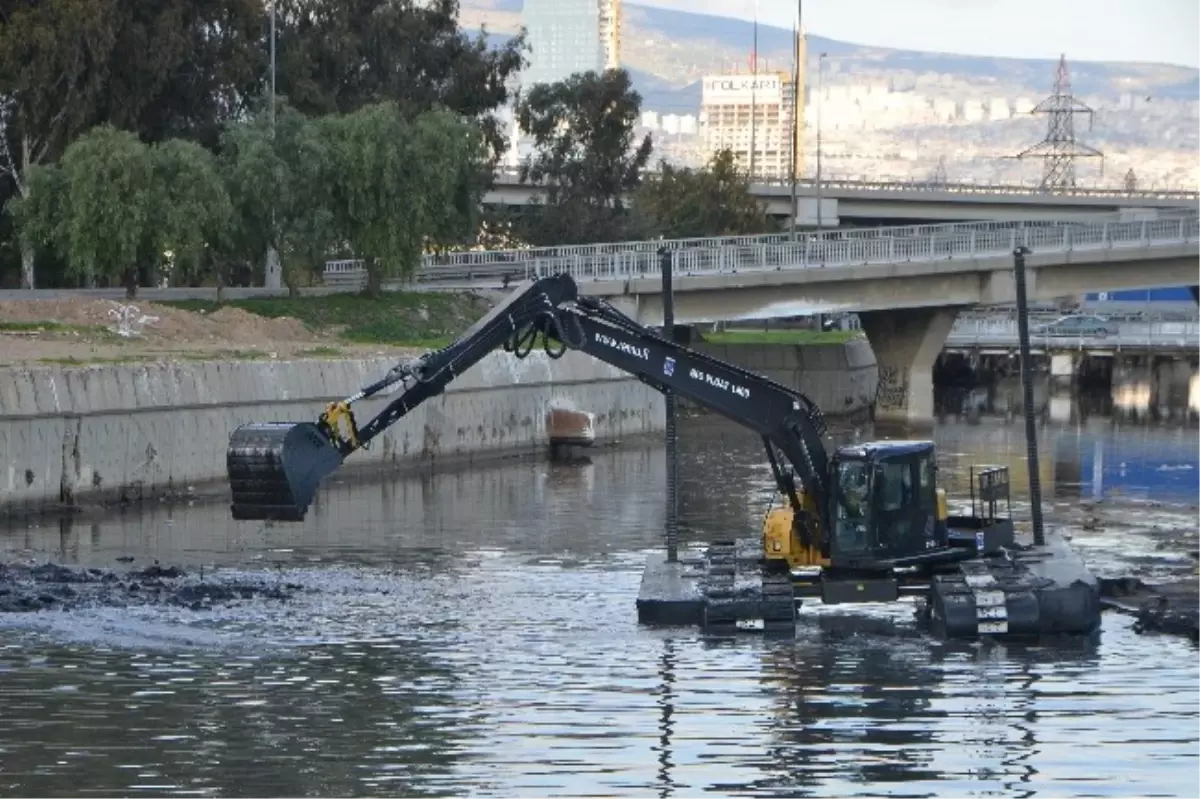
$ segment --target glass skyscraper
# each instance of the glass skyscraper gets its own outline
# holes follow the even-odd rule
[[[598,71],[619,66],[619,0],[523,0],[523,22],[528,31],[529,57],[530,64],[523,76],[524,85],[560,81],[577,72]]]

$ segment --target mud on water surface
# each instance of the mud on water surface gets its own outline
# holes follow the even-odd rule
[[[210,573],[190,574],[177,567],[154,565],[145,568],[120,571],[96,568],[72,568],[51,563],[35,565],[0,563],[0,613],[15,613],[107,607],[122,608],[143,605],[156,605],[182,607],[197,611],[256,599],[287,600],[303,589],[299,584],[283,582],[264,575],[260,577],[227,577]]]

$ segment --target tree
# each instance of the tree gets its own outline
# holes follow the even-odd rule
[[[174,135],[193,138],[212,146],[224,121],[239,113],[242,101],[260,88],[265,72],[265,9],[259,0],[214,0],[202,4],[183,0],[0,0],[0,207],[12,197],[27,197],[29,189],[25,176],[36,165],[54,163],[78,135],[105,121],[154,143]],[[34,251],[22,246],[22,283],[28,287],[34,286]]]
[[[368,292],[379,293],[384,276],[411,277],[427,247],[460,239],[471,231],[478,212],[486,147],[478,128],[448,111],[428,111],[410,122],[394,102],[383,102],[348,114],[325,116],[316,123],[330,155],[321,181],[329,203],[334,230],[356,255],[364,259],[368,274]]]
[[[123,0],[119,4],[123,14],[114,48],[113,80],[119,82],[122,91],[114,97],[118,107],[109,110],[103,118],[115,125],[135,131],[145,141],[155,143],[171,138],[184,138],[215,150],[224,126],[243,115],[249,103],[267,88],[269,61],[269,17],[263,0]]]
[[[232,229],[237,253],[256,263],[269,248],[274,248],[279,255],[285,281],[294,291],[303,268],[321,259],[333,243],[332,215],[323,178],[329,174],[330,143],[320,135],[319,126],[285,102],[276,105],[276,120],[273,130],[268,112],[260,108],[246,120],[229,126],[222,137],[221,167],[235,212],[236,221]]]
[[[764,207],[752,194],[748,173],[739,172],[732,151],[725,149],[714,154],[705,169],[676,168],[662,161],[658,175],[643,181],[633,201],[643,237],[683,238],[754,234],[771,231],[774,226]]]
[[[131,296],[135,296],[138,264],[151,250],[155,201],[152,164],[146,147],[135,135],[103,124],[76,140],[62,156],[59,167],[62,173],[64,201],[58,206],[63,217],[56,223],[43,221],[37,227],[60,231],[59,247],[67,259],[69,273],[90,283],[99,280],[122,280]]]
[[[441,107],[477,121],[488,140],[493,160],[503,151],[505,137],[494,112],[510,100],[510,84],[526,63],[524,34],[514,37],[500,48],[489,48],[484,33],[470,39],[457,27],[459,0],[281,0],[278,6],[279,46],[277,62],[277,90],[302,112],[312,116],[353,112],[365,106],[393,100],[409,117]]]
[[[31,186],[25,175],[36,165],[52,163],[77,134],[91,123],[104,76],[96,64],[106,63],[115,38],[114,19],[115,0],[60,0],[43,3],[19,3],[14,0],[0,0],[0,176],[6,178],[5,197],[29,198]],[[34,248],[22,245],[22,286],[34,287]]]
[[[623,196],[637,188],[653,147],[649,134],[634,147],[634,126],[640,113],[641,99],[625,70],[608,70],[601,74],[594,72],[579,73],[557,83],[535,85],[517,105],[517,118],[522,129],[534,136],[535,152],[521,167],[520,180],[545,186],[545,204],[528,235],[535,244],[571,244],[621,239],[626,216]]]
[[[64,153],[59,164],[36,167],[29,172],[30,194],[14,207],[22,239],[31,246],[49,246],[65,258],[68,274],[89,283],[122,280],[130,298],[136,296],[139,274],[144,267],[160,267],[167,252],[179,273],[196,276],[205,273],[215,248],[221,245],[232,218],[232,209],[212,155],[196,143],[172,139],[149,148],[130,132],[103,125],[78,138]]]
[[[153,229],[154,253],[169,253],[176,275],[184,279],[200,280],[211,271],[212,259],[228,246],[229,232],[233,222],[233,209],[214,156],[195,142],[173,139],[155,145],[150,152],[154,199],[154,204],[149,217]]]

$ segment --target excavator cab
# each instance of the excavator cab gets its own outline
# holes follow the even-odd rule
[[[934,444],[928,441],[891,441],[841,447],[831,461],[832,511],[829,515],[833,528],[829,537],[830,564],[836,568],[871,569],[920,556],[946,546],[946,513],[944,496],[935,485],[936,466]]]

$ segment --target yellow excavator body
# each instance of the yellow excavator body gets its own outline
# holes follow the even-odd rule
[[[822,535],[817,522],[819,518],[817,505],[809,493],[797,488],[797,497],[805,514],[814,523],[807,545],[797,524],[793,507],[786,500],[781,506],[769,508],[763,520],[763,538],[764,554],[769,566],[775,565],[779,567],[786,565],[788,569],[806,567],[827,567],[830,562],[821,552],[820,542]]]
[[[820,518],[815,502],[809,493],[797,488],[797,494],[804,512],[814,524],[810,542],[806,545],[803,540],[802,532],[795,523],[795,512],[791,505],[785,501],[782,505],[770,508],[764,516],[763,525],[763,554],[769,565],[786,566],[789,570],[797,568],[828,567],[831,561],[822,554],[820,545],[823,535],[816,520]],[[935,489],[936,501],[936,520],[939,525],[944,525],[948,517],[948,503],[945,489],[939,487]]]

